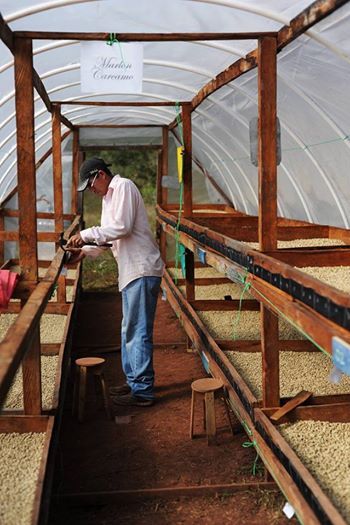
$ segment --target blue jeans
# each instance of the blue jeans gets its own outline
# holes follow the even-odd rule
[[[127,285],[122,291],[122,308],[123,314],[121,336],[121,349],[122,365],[126,380],[131,389],[132,394],[149,399],[154,399],[153,389],[154,381],[153,358],[153,329],[157,300],[159,292],[161,279],[160,277],[151,277],[147,276],[136,279]]]

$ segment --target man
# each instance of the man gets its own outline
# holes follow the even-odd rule
[[[84,230],[68,239],[67,248],[82,249],[75,256],[75,260],[84,258],[84,244],[92,242],[101,247],[107,243],[112,243],[112,252],[118,264],[119,276],[119,289],[122,294],[122,307],[123,311],[121,352],[123,369],[127,383],[110,389],[114,403],[122,405],[151,406],[154,402],[153,337],[153,327],[157,300],[164,266],[157,246],[149,227],[146,211],[140,192],[132,181],[111,173],[108,166],[103,159],[94,157],[85,161],[81,167],[78,191],[90,190],[102,198],[101,226],[95,226]]]

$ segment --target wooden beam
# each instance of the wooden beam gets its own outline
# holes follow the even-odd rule
[[[202,497],[213,496],[221,494],[231,494],[239,491],[252,490],[278,490],[275,482],[257,481],[247,482],[223,484],[198,485],[192,486],[165,487],[128,490],[107,491],[95,492],[65,493],[57,495],[57,499],[60,503],[76,505],[98,505],[116,502],[121,502],[153,499],[154,498],[159,498],[163,499],[168,498],[172,499],[183,497]]]
[[[24,413],[27,415],[40,415],[42,406],[41,405],[42,401],[41,390],[41,360],[40,337],[40,328],[38,324],[33,332],[32,339],[27,350],[26,351],[22,361],[23,389],[23,399]]]
[[[19,243],[20,263],[22,274],[25,280],[37,281],[38,276],[37,263],[37,232],[36,209],[36,188],[34,126],[33,64],[32,59],[32,42],[28,39],[15,39],[14,54],[16,111],[17,141],[18,199],[20,213],[19,220]]]
[[[296,422],[302,420],[325,421],[335,423],[337,422],[350,423],[350,402],[342,403],[323,404],[300,406],[296,407],[293,411],[281,416],[277,424],[280,424],[292,422]],[[267,409],[262,409],[264,414],[271,418],[277,408],[269,408]]]
[[[167,126],[162,127],[162,177],[168,176],[169,154],[169,131]],[[162,186],[162,199],[161,197],[162,206],[167,204],[168,198],[168,189]]]
[[[276,47],[277,43],[275,38],[264,38],[259,40],[259,51],[258,58],[259,62],[258,75],[258,163],[259,185],[259,237],[260,251],[275,250],[277,247],[277,170],[276,155],[277,151],[276,124],[277,110],[276,112],[277,92],[276,65]]]
[[[215,33],[137,33],[116,33],[116,39],[120,42],[181,42],[223,40],[248,40],[257,39],[262,36],[276,36],[277,32],[257,32]],[[109,41],[110,33],[55,32],[35,31],[14,31],[14,35],[19,38],[27,38],[39,40],[59,40],[100,41]]]
[[[79,175],[79,130],[75,129],[73,132],[72,157],[72,176],[71,199],[71,210],[74,215],[78,212],[78,193],[77,191]]]
[[[99,144],[86,146],[81,145],[79,149],[83,152],[90,151],[97,151],[101,150],[105,151],[124,150],[139,150],[144,151],[149,150],[153,150],[157,151],[161,149],[161,145],[148,144],[146,145],[106,145]]]
[[[76,105],[97,106],[120,107],[133,107],[137,107],[141,106],[148,107],[175,106],[180,102],[173,101],[156,101],[152,102],[148,101],[102,101],[91,101],[71,100],[63,101],[54,101],[51,103],[62,105]]]
[[[54,105],[52,111],[52,143],[53,181],[54,204],[55,220],[55,232],[58,233],[63,232],[63,196],[62,173],[62,162],[61,137],[60,106]],[[58,248],[57,244],[55,248]]]
[[[300,392],[280,408],[275,411],[270,417],[273,422],[277,422],[284,416],[292,411],[303,403],[307,400],[312,396],[312,392],[302,390],[301,392]]]
[[[127,124],[123,125],[123,124],[119,125],[115,124],[75,124],[75,128],[110,128],[114,129],[125,128],[155,128],[164,127],[160,124]]]
[[[52,107],[51,102],[48,95],[45,87],[40,77],[33,67],[33,84],[35,88],[45,105],[47,109],[51,114],[52,111]]]
[[[14,52],[14,39],[12,30],[10,29],[8,25],[4,20],[0,12],[0,38],[13,54]]]
[[[183,214],[183,218],[190,218],[192,215],[192,148],[192,137],[191,114],[191,108],[189,104],[184,104],[182,107],[183,143],[184,148],[183,165],[183,175],[184,191]]]
[[[45,432],[49,421],[49,416],[43,415],[39,416],[19,415],[6,415],[2,414],[0,417],[0,433],[12,433]]]
[[[261,38],[259,42],[258,61],[259,65],[258,72],[258,166],[259,188],[259,208],[258,229],[260,250],[275,250],[277,246],[277,186],[276,141],[276,90],[277,86],[276,73],[276,38]],[[278,325],[278,318],[265,305],[261,304],[260,313],[262,356],[262,376],[263,406],[279,406],[280,402],[279,372]]]

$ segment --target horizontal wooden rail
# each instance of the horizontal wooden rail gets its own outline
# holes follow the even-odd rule
[[[240,32],[230,33],[226,32],[218,33],[144,33],[116,33],[115,36],[119,42],[167,42],[196,41],[229,40],[248,40],[257,39],[264,36],[272,36],[277,37],[277,32]],[[61,40],[98,41],[108,41],[111,33],[73,32],[58,32],[36,31],[13,31],[14,37],[24,38],[51,40]]]

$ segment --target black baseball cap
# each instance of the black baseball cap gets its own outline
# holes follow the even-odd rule
[[[80,167],[78,191],[84,191],[88,185],[89,179],[97,174],[99,170],[103,170],[109,174],[110,172],[109,167],[112,164],[107,164],[102,158],[94,157],[84,161]]]

